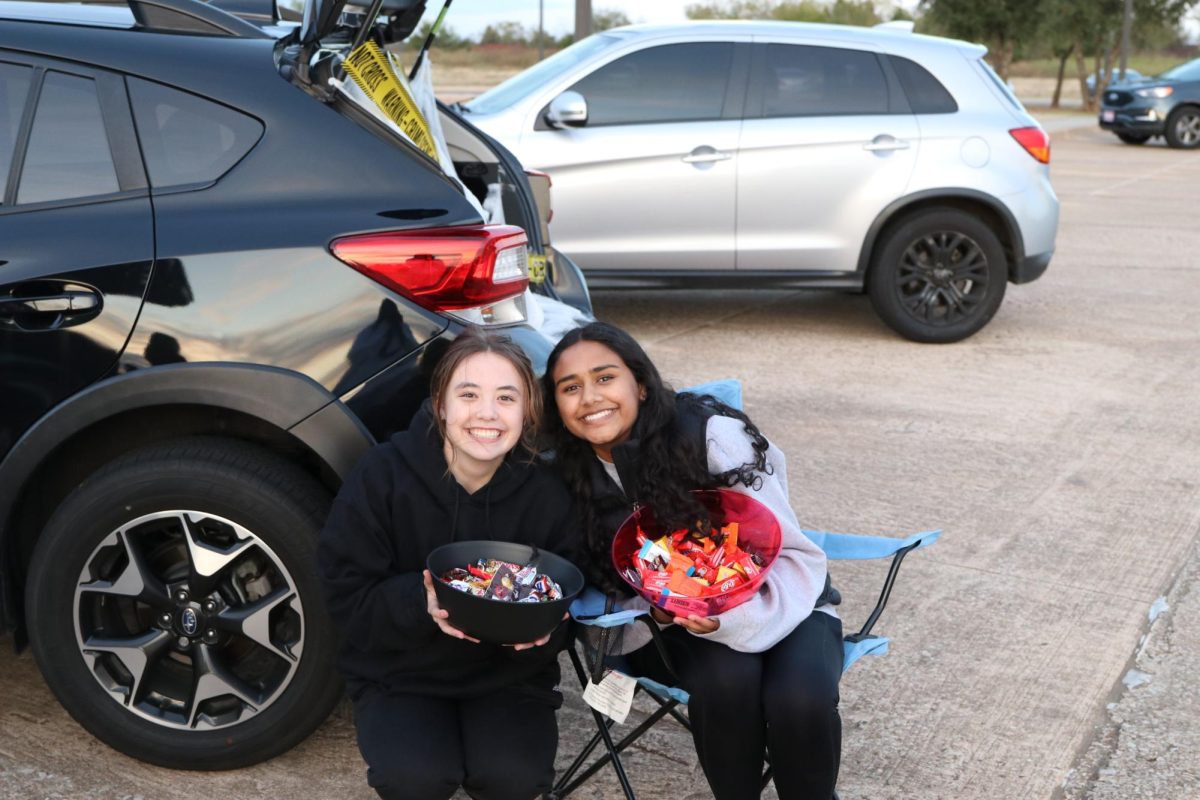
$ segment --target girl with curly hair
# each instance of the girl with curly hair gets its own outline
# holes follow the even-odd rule
[[[829,800],[833,795],[840,761],[841,725],[837,704],[843,652],[841,623],[832,606],[837,594],[829,586],[824,553],[804,536],[789,502],[784,458],[745,414],[709,396],[676,393],[666,385],[644,350],[627,332],[598,321],[569,332],[551,353],[543,380],[547,429],[557,460],[584,518],[585,571],[593,585],[624,596],[622,607],[648,607],[645,600],[632,596],[612,565],[610,549],[615,530],[636,507],[648,505],[666,531],[693,527],[698,519],[706,531],[707,513],[690,492],[697,489],[724,488],[749,495],[771,508],[782,528],[781,552],[754,598],[715,617],[674,616],[652,607],[680,685],[690,694],[689,711],[699,761],[717,800],[745,800],[759,795],[765,751],[770,751],[776,789],[781,800]],[[643,628],[627,631],[623,645],[638,674],[670,683],[670,676]]]

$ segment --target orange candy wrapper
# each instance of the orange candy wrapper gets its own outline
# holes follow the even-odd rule
[[[754,594],[779,551],[781,534],[778,522],[768,508],[749,496],[726,490],[706,490],[695,493],[709,511],[712,527],[706,536],[681,530],[663,533],[655,523],[652,512],[647,508],[638,509],[619,529],[613,543],[613,563],[624,580],[654,605],[679,616],[713,616],[746,601]]]

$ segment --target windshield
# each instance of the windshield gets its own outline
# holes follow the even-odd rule
[[[1163,79],[1182,81],[1200,80],[1200,59],[1194,60],[1172,68],[1158,76]]]
[[[485,114],[498,112],[514,104],[596,54],[620,42],[621,36],[609,34],[600,34],[587,37],[512,77],[478,96],[463,106],[468,112]]]

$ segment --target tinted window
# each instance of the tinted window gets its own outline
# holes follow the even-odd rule
[[[906,94],[913,112],[919,114],[952,113],[958,110],[955,100],[940,82],[922,66],[906,58],[891,55],[892,65]]]
[[[50,71],[45,77],[36,110],[17,195],[17,203],[30,203],[106,194],[120,191],[94,81],[89,79]]]
[[[8,64],[0,63],[0,204],[4,201],[4,188],[6,183],[30,85],[32,73],[31,69]]]
[[[691,43],[650,48],[623,57],[606,65],[571,87],[585,97],[588,104],[589,126],[600,125],[720,119],[733,53],[732,43]]]
[[[228,108],[192,95],[139,79],[129,79],[128,83],[141,145],[152,186],[158,188],[215,181],[235,165],[259,141],[264,127],[258,121]]]
[[[764,117],[866,114],[888,114],[887,82],[876,56],[868,52],[826,47],[782,45],[767,45],[764,81]]]

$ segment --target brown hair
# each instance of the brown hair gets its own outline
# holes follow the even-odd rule
[[[454,371],[469,357],[483,353],[493,353],[507,360],[517,371],[521,380],[525,403],[522,433],[519,444],[532,455],[537,452],[536,442],[542,413],[543,398],[531,362],[522,349],[507,336],[485,331],[479,328],[469,327],[449,346],[438,362],[432,374],[430,392],[434,413],[434,423],[443,439],[446,435],[445,424],[440,412]]]

